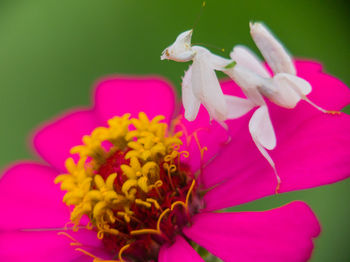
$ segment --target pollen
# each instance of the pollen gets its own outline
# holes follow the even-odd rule
[[[156,260],[160,246],[165,243],[174,241],[176,234],[181,234],[181,228],[191,223],[191,216],[199,211],[200,203],[194,176],[183,160],[190,155],[185,151],[179,151],[182,145],[181,132],[173,132],[174,128],[169,128],[163,121],[166,117],[159,115],[150,120],[145,113],[141,112],[137,118],[131,118],[129,114],[109,119],[107,127],[98,127],[82,139],[83,144],[72,148],[70,153],[79,155],[79,160],[75,162],[72,157],[66,160],[67,173],[60,175],[55,179],[55,183],[60,183],[62,190],[67,191],[62,201],[72,208],[70,219],[74,225],[73,229],[77,231],[81,226],[80,222],[85,215],[90,219],[88,229],[96,231],[97,237],[101,239],[112,256],[120,259],[114,261],[133,261],[142,257],[145,261]],[[97,261],[105,261],[80,248],[76,249],[92,257]]]

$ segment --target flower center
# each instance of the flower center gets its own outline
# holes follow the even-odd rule
[[[130,118],[129,114],[113,118],[108,121],[108,127],[98,127],[88,136],[83,137],[83,144],[72,148],[71,153],[79,155],[80,159],[76,164],[72,158],[68,158],[66,162],[67,174],[63,174],[57,177],[55,183],[61,183],[61,189],[68,191],[62,199],[67,205],[75,207],[71,213],[71,221],[74,225],[74,229],[78,230],[82,216],[87,215],[90,220],[88,227],[97,231],[97,237],[103,241],[107,250],[120,260],[126,259],[132,261],[142,258],[146,261],[151,260],[156,260],[161,245],[166,242],[172,242],[177,234],[181,234],[182,227],[189,223],[192,215],[198,212],[200,203],[196,188],[194,177],[188,166],[181,161],[184,157],[188,157],[188,151],[180,151],[181,141],[181,132],[173,133],[169,131],[166,123],[162,123],[164,116],[157,116],[150,121],[144,113],[140,113],[138,118]]]

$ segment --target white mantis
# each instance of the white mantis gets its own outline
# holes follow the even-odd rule
[[[294,108],[300,100],[304,100],[319,110],[326,113],[336,113],[332,111],[327,111],[314,104],[306,97],[312,90],[311,85],[305,80],[296,76],[296,70],[290,56],[281,44],[262,23],[251,23],[250,26],[252,38],[268,64],[275,74],[271,76],[254,53],[244,46],[235,46],[230,55],[231,59],[225,59],[212,53],[204,47],[191,45],[192,30],[185,31],[178,36],[174,43],[163,51],[161,58],[181,62],[194,61],[185,73],[182,84],[182,98],[185,111],[185,118],[190,121],[195,120],[201,103],[207,109],[211,119],[215,119],[225,127],[224,121],[241,117],[255,107],[258,107],[253,114],[249,122],[249,130],[253,140],[259,150],[272,167],[275,173],[278,184],[276,190],[277,192],[281,182],[272,159],[266,150],[273,150],[276,146],[276,136],[269,115],[267,105],[263,97],[284,108]],[[214,70],[223,71],[239,85],[247,98],[246,99],[233,96],[224,95]]]

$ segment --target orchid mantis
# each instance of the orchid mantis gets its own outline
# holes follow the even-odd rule
[[[225,127],[224,120],[239,118],[254,108],[258,107],[253,114],[249,122],[249,130],[253,140],[260,152],[273,168],[278,183],[276,193],[281,182],[276,170],[275,164],[266,149],[271,150],[276,147],[276,137],[264,97],[283,108],[294,108],[300,100],[304,100],[319,110],[326,113],[338,113],[333,111],[327,111],[316,105],[306,97],[312,90],[311,85],[305,80],[296,76],[296,71],[291,57],[281,44],[262,23],[251,23],[250,26],[252,38],[268,64],[275,74],[271,76],[254,53],[244,46],[236,46],[230,54],[231,59],[226,59],[211,53],[207,48],[191,45],[192,30],[185,31],[178,36],[174,43],[163,51],[161,58],[181,62],[194,61],[185,73],[182,84],[182,98],[185,111],[185,118],[190,121],[195,120],[201,103],[207,109],[211,119],[215,119]],[[235,81],[240,86],[247,99],[232,96],[224,95],[214,70],[222,71]]]

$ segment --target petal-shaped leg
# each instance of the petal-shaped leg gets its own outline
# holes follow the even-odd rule
[[[259,105],[264,105],[265,102],[258,88],[259,87],[269,84],[269,79],[266,79],[257,74],[253,71],[239,64],[233,67],[235,68],[228,69],[224,71],[227,75],[237,83],[242,90],[246,97],[251,100],[254,104]],[[233,94],[230,90],[228,94]]]
[[[189,244],[183,237],[179,236],[177,236],[175,242],[175,243],[170,246],[166,244],[164,244],[161,248],[159,255],[158,262],[179,262],[177,261],[186,262],[202,262],[204,261],[199,255]]]
[[[248,48],[244,46],[238,45],[239,46],[235,46],[230,54],[230,56],[235,62],[256,73],[263,77],[267,78],[271,77],[269,73],[263,65],[258,57]]]
[[[313,247],[312,239],[318,235],[320,231],[320,226],[315,216],[309,207],[304,202],[293,202],[285,206],[273,210],[258,212],[207,213],[198,214],[193,219],[193,226],[184,229],[185,235],[218,257],[227,262],[253,262],[257,261],[262,262],[300,262],[307,261],[310,257]]]
[[[269,115],[268,110],[266,105],[263,105],[255,111],[249,123],[249,130],[253,140],[257,147],[260,152],[268,162],[271,166],[275,174],[277,182],[276,191],[277,193],[280,186],[281,180],[277,172],[275,164],[273,160],[269,154],[265,149],[273,150],[276,146],[276,138],[275,134]]]
[[[262,23],[250,23],[250,32],[253,39],[256,45],[269,65],[271,67],[275,74],[280,73],[287,73],[295,75],[296,71],[292,61],[292,59],[283,46],[273,35]]]
[[[279,88],[279,92],[281,98],[277,97],[269,97],[271,101],[275,102],[277,104],[287,108],[294,108],[297,103],[298,103],[300,99],[304,100],[312,106],[324,113],[330,113],[332,114],[340,112],[336,111],[332,111],[326,110],[317,105],[312,101],[305,96],[311,92],[312,88],[310,84],[305,80],[299,77],[288,74],[282,73],[276,75],[273,80]],[[290,103],[289,101],[293,100],[293,94],[286,92],[286,89],[293,89],[298,96],[294,99],[297,101]]]
[[[228,110],[227,118],[230,119],[235,119],[240,117],[246,114],[252,109],[256,106],[255,104],[248,99],[241,98],[233,96],[225,95],[225,99],[227,104]]]
[[[192,69],[191,65],[187,71],[186,71],[182,81],[182,100],[185,111],[185,118],[189,121],[194,121],[197,117],[200,105],[200,100],[196,97],[194,96],[192,88]]]
[[[283,74],[279,74],[272,79],[265,82],[268,84],[258,87],[262,94],[272,102],[277,105],[281,107],[291,109],[296,107],[296,106],[304,96],[299,90],[295,90],[295,84],[288,79],[281,75]],[[288,75],[291,76],[293,75]]]
[[[256,110],[252,116],[250,121],[249,122],[249,130],[255,142],[256,142],[263,147],[270,150],[274,149],[276,145],[276,138],[274,130],[269,115],[268,110],[266,105],[263,105]]]
[[[301,96],[305,96],[309,94],[312,90],[312,88],[309,82],[297,76],[291,74],[285,73],[279,73],[274,76],[274,80],[278,82],[282,89],[284,85],[285,86],[289,86],[293,89]]]

